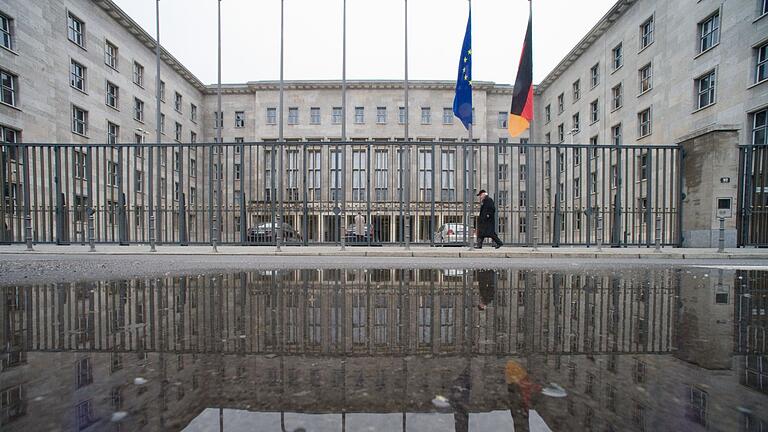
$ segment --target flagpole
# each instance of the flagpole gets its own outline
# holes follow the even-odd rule
[[[276,232],[276,251],[281,252],[283,228],[283,207],[284,203],[283,188],[283,175],[284,133],[284,0],[281,0],[280,31],[280,71],[279,94],[279,138],[278,136],[280,154],[279,155],[278,186],[278,207],[277,222],[273,221],[273,232]]]
[[[148,190],[149,236],[150,248],[150,252],[156,252],[155,218],[153,208],[153,187],[154,183],[153,174],[153,154],[156,150],[150,146],[148,160]],[[156,57],[156,143],[159,147],[160,141],[160,96],[159,92],[160,84],[160,32],[159,9],[159,0],[156,0],[156,47],[155,51]],[[159,168],[157,174],[159,178]],[[160,190],[157,191],[159,196]]]
[[[347,103],[346,64],[346,0],[343,0],[343,14],[342,69],[342,113],[341,138],[342,142],[341,157],[341,187],[342,203],[341,214],[342,220],[339,228],[340,236],[340,249],[344,252],[346,245],[346,241],[345,237],[346,233],[346,148],[347,134],[346,127],[347,117],[346,113]]]
[[[530,161],[526,160],[528,170],[526,180],[528,181],[527,204],[529,209],[533,203],[533,218],[536,218],[536,166],[536,153],[535,148],[528,146],[527,159],[530,155]],[[531,71],[533,71],[533,33],[532,10],[532,0],[529,0],[529,19],[531,23]],[[531,218],[527,213],[526,228],[527,232],[531,233],[529,239],[529,244],[531,239],[535,239],[536,234],[534,231],[536,227]],[[529,125],[529,144],[534,142],[534,131],[535,115],[532,115]],[[531,100],[532,106],[534,102]],[[533,86],[533,80],[531,85]]]
[[[470,115],[470,121],[468,129],[467,127],[468,135],[469,159],[468,167],[469,180],[467,189],[469,190],[469,196],[465,199],[468,203],[468,215],[470,220],[472,220],[472,216],[474,204],[474,157],[473,136],[474,109],[472,108]],[[472,239],[468,238],[468,249],[471,250],[476,246],[472,244]],[[471,0],[468,0],[470,15],[471,20]],[[470,92],[472,91],[471,80],[471,75],[470,78]],[[476,230],[476,235],[480,235],[479,234]],[[471,28],[471,22],[470,24],[470,30]],[[470,69],[470,75],[471,73],[471,67]]]
[[[222,228],[221,217],[222,197],[221,178],[223,174],[222,157],[223,148],[222,143],[222,130],[224,121],[223,117],[221,95],[221,0],[218,0],[218,22],[217,37],[218,41],[217,58],[217,99],[218,121],[217,134],[218,158],[217,162],[218,166],[215,171],[217,175],[217,204],[216,218],[213,222],[214,226],[213,251],[218,252],[217,246],[221,237],[221,226]]]
[[[401,184],[405,197],[405,219],[404,223],[405,237],[405,249],[410,251],[410,246],[411,236],[410,231],[411,227],[410,218],[410,192],[411,188],[410,183],[410,163],[409,124],[409,90],[408,67],[408,0],[404,0],[404,5],[405,9],[404,14],[405,25],[404,36],[405,46],[404,69],[404,96],[405,100],[404,104],[405,110],[404,135],[405,149],[405,160],[404,164],[405,180]],[[401,153],[401,161],[403,155]]]

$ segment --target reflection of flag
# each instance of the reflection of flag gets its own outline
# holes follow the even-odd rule
[[[512,102],[509,116],[508,127],[509,133],[513,138],[518,136],[524,132],[529,127],[533,114],[532,60],[532,15],[529,20],[522,53],[515,82]]]
[[[469,127],[472,123],[472,78],[471,69],[472,61],[471,38],[471,9],[470,11],[459,62],[458,72],[453,109],[454,115],[461,120],[465,128],[469,129]]]

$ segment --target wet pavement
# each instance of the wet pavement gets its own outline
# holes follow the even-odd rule
[[[768,357],[766,347],[768,272],[723,265],[683,266],[607,265],[501,268],[355,268],[229,270],[121,279],[4,284],[0,308],[2,359],[0,375],[0,428],[4,431],[62,430],[117,431],[149,430],[228,431],[570,431],[768,431]]]

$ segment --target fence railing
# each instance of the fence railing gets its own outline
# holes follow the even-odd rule
[[[299,245],[344,243],[348,245],[465,245],[474,241],[475,218],[479,207],[475,191],[485,188],[497,205],[496,221],[500,238],[507,244],[647,246],[680,244],[680,149],[676,146],[609,145],[367,141],[337,142],[270,142],[127,144],[2,144],[0,178],[4,196],[0,206],[0,243],[89,243],[228,244]]]
[[[739,192],[737,221],[739,237],[738,246],[753,246],[764,247],[768,246],[768,145],[739,146]]]

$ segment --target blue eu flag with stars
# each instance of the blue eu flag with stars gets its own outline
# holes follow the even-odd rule
[[[472,123],[472,76],[471,72],[472,68],[471,31],[471,10],[470,10],[459,62],[458,75],[453,106],[453,111],[456,117],[460,119],[467,130]]]

